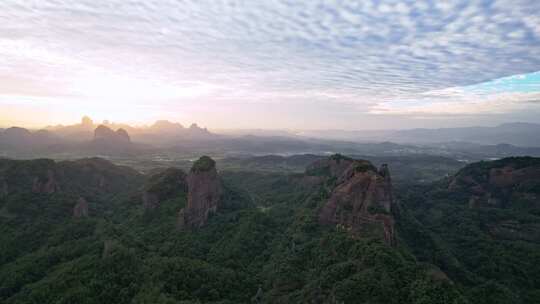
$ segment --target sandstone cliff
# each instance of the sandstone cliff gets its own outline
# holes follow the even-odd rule
[[[187,177],[188,193],[188,199],[187,206],[179,212],[178,219],[178,224],[179,228],[197,228],[205,225],[208,219],[209,215],[216,212],[220,206],[222,191],[222,186],[215,167],[215,161],[206,156],[203,156],[194,163]]]
[[[538,159],[526,157],[516,157],[503,159],[491,162],[482,162],[473,164],[464,168],[450,180],[448,187],[449,191],[461,194],[468,195],[469,207],[473,208],[482,206],[499,207],[512,207],[509,202],[519,200],[523,201],[538,202],[540,191],[540,162]]]
[[[47,172],[46,177],[43,178],[38,176],[34,177],[32,184],[32,192],[37,193],[50,194],[54,193],[59,189],[58,184],[56,180],[55,175],[53,170],[49,169]]]
[[[355,160],[338,155],[335,155],[326,160],[320,161],[308,168],[308,174],[319,173],[327,174],[329,180],[333,180],[330,196],[323,206],[319,211],[319,223],[327,225],[336,225],[346,229],[356,236],[371,235],[380,235],[388,244],[395,244],[394,219],[392,215],[392,210],[394,202],[390,174],[385,164],[378,171],[370,162],[363,160]]]
[[[82,197],[80,197],[77,202],[73,209],[73,217],[78,218],[88,217],[88,204],[86,200]]]

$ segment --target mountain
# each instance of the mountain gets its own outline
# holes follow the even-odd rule
[[[349,190],[351,198],[359,198],[366,184],[361,183],[348,189],[342,185],[356,185],[363,173],[381,181],[383,188],[375,187],[374,197],[363,202],[387,204],[375,192],[385,191],[388,169],[375,170],[364,161],[351,161],[354,170],[343,166],[343,181],[333,184],[331,176],[310,175],[310,169],[304,174],[281,177],[277,180],[266,175],[244,176],[256,187],[254,192],[242,190],[234,180],[218,175],[212,158],[200,157],[187,175],[180,170],[171,168],[146,177],[126,168],[115,166],[103,160],[87,159],[70,162],[54,162],[49,160],[21,161],[4,160],[0,176],[7,180],[8,190],[0,199],[0,236],[3,246],[0,258],[0,298],[3,303],[15,303],[67,301],[93,303],[182,302],[249,303],[253,298],[262,303],[342,302],[349,303],[368,300],[375,303],[416,303],[422,299],[433,300],[439,298],[456,303],[463,303],[460,292],[446,279],[436,279],[431,268],[416,263],[405,251],[398,239],[392,248],[378,232],[363,226],[353,232],[318,220],[329,202]],[[198,229],[178,229],[179,209],[185,216],[185,224]],[[260,205],[252,200],[253,195],[278,198]],[[150,208],[144,201],[145,193],[154,195],[158,202]],[[367,171],[357,170],[357,165],[366,165]],[[333,167],[336,156],[326,161]],[[37,177],[39,192],[33,189]],[[377,214],[383,210],[369,209]],[[342,169],[327,169],[337,173]]]
[[[318,138],[332,140],[339,140],[357,142],[374,142],[389,141],[402,144],[443,144],[449,142],[465,142],[482,145],[487,145],[508,144],[521,147],[540,147],[540,124],[532,123],[507,123],[492,127],[470,127],[448,128],[440,128],[434,129],[422,128],[403,130],[360,130],[356,131],[340,130],[319,130],[299,131],[294,134],[306,138]]]
[[[540,159],[529,157],[515,158],[507,158],[491,162],[483,162],[470,165],[460,170],[456,176],[450,182],[448,189],[454,192],[466,193],[470,195],[469,200],[469,207],[474,208],[480,206],[485,206],[503,208],[516,208],[515,203],[519,201],[522,206],[530,210],[536,210],[540,211],[540,202],[538,201],[540,192]]]
[[[540,159],[528,157],[513,157],[492,161],[487,161],[470,164],[462,169],[455,175],[434,184],[404,191],[401,198],[404,202],[398,226],[398,230],[417,258],[421,261],[435,264],[452,280],[461,286],[470,300],[475,303],[535,303],[539,299],[540,291],[539,279],[540,243]]]
[[[55,145],[63,143],[64,141],[54,134],[46,130],[30,131],[28,129],[17,127],[10,127],[0,132],[0,145],[2,150],[13,151],[23,150],[30,151],[41,148]]]
[[[94,132],[94,137],[93,142],[100,142],[113,144],[126,143],[131,143],[131,140],[127,132],[123,129],[119,129],[115,131],[103,125],[99,125]]]
[[[356,160],[337,154],[329,158],[317,161],[307,169],[307,174],[328,176],[332,181],[326,181],[332,188],[328,199],[319,212],[319,220],[320,224],[333,225],[348,230],[352,233],[361,236],[368,233],[377,233],[389,244],[395,244],[396,239],[392,212],[395,207],[393,197],[390,173],[386,164],[384,163],[378,171],[370,162],[363,160]]]
[[[201,128],[196,124],[192,124],[189,128],[185,128],[182,124],[165,120],[159,120],[149,126],[133,126],[128,124],[105,121],[98,125],[90,118],[85,115],[78,124],[63,126],[65,125],[49,126],[45,129],[69,141],[87,141],[92,140],[95,136],[94,130],[100,127],[104,127],[115,130],[121,129],[130,134],[134,141],[147,144],[166,145],[171,145],[173,141],[182,140],[205,140],[216,136],[210,132],[205,128]]]
[[[65,126],[61,125],[51,126],[47,126],[45,129],[59,136],[68,140],[81,141],[89,140],[93,137],[93,132],[96,127],[92,119],[85,115],[81,120],[81,122],[77,124]]]
[[[178,123],[169,122],[168,120],[158,120],[152,125],[148,128],[153,132],[174,133],[181,132],[185,129],[182,124]]]
[[[92,139],[84,140],[73,140],[67,137],[56,134],[55,131],[44,130],[32,131],[22,128],[15,127],[9,128],[0,134],[0,153],[6,156],[23,159],[28,158],[53,157],[63,159],[69,159],[75,157],[93,157],[101,155],[114,156],[120,156],[133,155],[144,151],[148,151],[151,147],[138,143],[132,143],[130,136],[127,131],[123,129],[119,129],[115,131],[104,125],[98,125],[93,132]]]
[[[475,143],[492,145],[504,143],[519,146],[533,146],[540,147],[540,124],[524,123],[509,123],[500,125],[493,127],[477,127],[455,128],[429,129],[416,129],[395,131],[390,137],[390,140],[398,142],[423,143],[450,142],[455,141],[471,142]]]
[[[284,303],[536,303],[540,293],[540,205],[540,162],[538,158],[518,157],[464,164],[442,157],[419,155],[414,157],[378,156],[371,161],[336,154],[329,156],[306,155],[255,157],[237,160],[236,165],[247,165],[231,171],[220,165],[228,162],[204,156],[190,162],[189,171],[171,167],[153,170],[147,175],[99,158],[87,158],[70,161],[0,159],[0,302],[5,303]],[[123,137],[115,131],[102,129],[99,136]],[[307,163],[305,170],[279,170],[284,165],[294,168]],[[432,176],[424,181],[415,180],[425,176]]]
[[[143,127],[137,128],[131,132],[134,140],[143,143],[150,144],[161,147],[169,147],[177,145],[180,142],[194,143],[210,141],[220,137],[217,135],[212,133],[205,128],[200,127],[195,123],[186,128],[181,125],[183,124],[170,122],[166,120],[159,120],[149,127]]]
[[[207,156],[203,156],[194,162],[192,167],[187,177],[188,197],[187,206],[180,210],[178,217],[178,225],[180,229],[184,229],[197,228],[201,227],[207,223],[209,216],[217,212],[221,205],[222,187],[221,182],[218,176],[214,160]]]

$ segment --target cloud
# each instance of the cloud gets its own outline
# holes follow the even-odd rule
[[[69,96],[72,103],[88,104],[89,100],[115,99],[119,102],[157,104],[182,110],[188,103],[203,103],[209,108],[217,104],[282,103],[310,104],[321,112],[326,108],[320,104],[356,104],[354,109],[360,113],[400,112],[415,100],[434,112],[450,98],[457,98],[463,110],[478,111],[476,100],[495,100],[504,104],[503,95],[489,97],[445,95],[445,91],[506,77],[540,71],[540,20],[535,12],[540,11],[540,2],[524,0],[490,1],[461,0],[449,1],[254,1],[176,0],[40,1],[9,0],[0,2],[0,79],[9,79],[9,88],[1,87],[0,94],[31,96],[39,92],[53,96]]]

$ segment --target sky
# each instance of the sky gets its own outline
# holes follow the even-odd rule
[[[86,0],[1,0],[0,5],[0,126],[20,125],[34,127],[49,124],[77,122],[83,114],[99,120],[145,124],[157,119],[167,119],[187,124],[194,122],[213,128],[314,129],[379,129],[489,125],[513,121],[540,122],[540,0],[479,1],[341,1],[319,0],[299,1],[271,0],[246,1],[220,0],[110,0],[106,1]]]

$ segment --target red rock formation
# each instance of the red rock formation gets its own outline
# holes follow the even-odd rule
[[[157,208],[158,206],[159,208],[159,198],[157,194],[151,192],[145,191],[143,194],[142,198],[143,204],[143,208],[146,210],[152,210]]]
[[[47,172],[47,176],[45,180],[39,177],[35,177],[33,180],[32,188],[32,192],[36,193],[51,194],[56,192],[59,188],[55,178],[54,172],[52,170],[48,170]]]
[[[215,213],[219,207],[222,191],[221,182],[217,174],[214,161],[207,156],[203,156],[197,161],[193,165],[187,178],[188,190],[188,200],[186,208],[180,210],[178,217],[178,226],[181,228],[197,228],[205,225],[210,214]]]
[[[323,224],[340,226],[359,236],[379,231],[389,244],[395,244],[394,219],[391,212],[393,204],[392,187],[388,167],[384,164],[378,172],[370,162],[357,160],[343,160],[338,163],[332,160],[326,163],[331,167],[327,170],[337,177],[336,185],[333,189],[327,202],[319,211],[319,222]]]
[[[86,200],[82,197],[80,197],[77,202],[73,209],[73,217],[77,218],[88,217],[88,204]]]
[[[328,158],[322,159],[317,161],[310,165],[306,168],[306,172],[310,175],[328,174],[332,177],[340,177],[343,173],[354,161],[353,159],[346,157],[342,156],[338,154]]]
[[[105,178],[106,177],[100,176],[99,179],[99,187],[101,188],[105,188],[107,184]]]
[[[498,207],[504,207],[513,195],[530,195],[527,189],[532,189],[534,184],[539,184],[540,176],[540,165],[531,160],[531,164],[527,164],[527,158],[509,158],[492,162],[480,163],[470,165],[466,167],[453,177],[448,186],[448,190],[455,192],[461,192],[469,195],[469,208],[475,208],[483,206]]]

